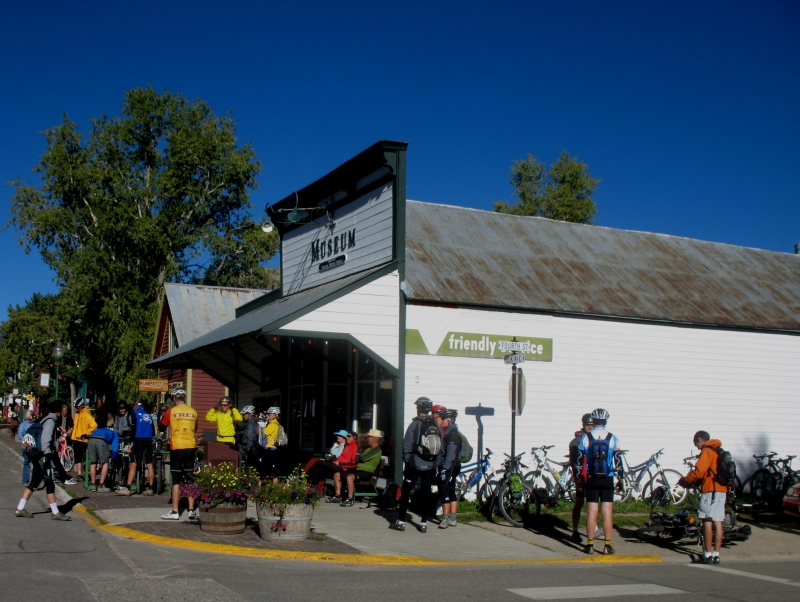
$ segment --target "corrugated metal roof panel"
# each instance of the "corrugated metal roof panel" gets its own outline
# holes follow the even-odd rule
[[[540,218],[515,216],[450,206],[408,201],[406,229],[406,272],[408,299],[414,300],[663,321],[679,323],[791,331],[800,332],[800,256],[658,234],[562,222]]]
[[[236,318],[236,308],[269,292],[264,290],[192,285],[169,283],[164,285],[179,348]]]

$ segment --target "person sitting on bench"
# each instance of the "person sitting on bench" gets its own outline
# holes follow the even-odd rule
[[[355,482],[371,481],[380,463],[382,454],[381,444],[383,440],[381,431],[376,429],[371,429],[367,436],[368,448],[361,453],[356,468],[355,472],[346,473],[347,487],[349,498],[340,504],[345,507],[354,505],[355,487]]]
[[[324,460],[312,458],[306,466],[306,471],[309,478],[309,483],[313,486],[321,486],[327,478],[332,478],[335,473],[341,470],[339,466],[334,463],[339,457],[344,449],[348,434],[344,429],[333,433],[337,439]]]

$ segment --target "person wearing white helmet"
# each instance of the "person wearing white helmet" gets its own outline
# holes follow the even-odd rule
[[[267,409],[267,424],[263,431],[266,438],[266,451],[264,468],[273,479],[274,482],[278,483],[277,472],[278,474],[279,454],[278,450],[281,427],[279,419],[281,411],[280,407],[272,406]]]
[[[73,431],[71,436],[75,458],[75,467],[79,479],[83,478],[83,465],[87,453],[89,436],[98,426],[88,407],[86,407],[86,400],[82,397],[77,397],[74,402],[74,406],[77,412],[74,421]]]
[[[260,464],[259,446],[259,428],[256,419],[256,411],[254,406],[248,405],[243,408],[241,412],[243,419],[243,427],[238,435],[239,439],[239,444],[240,462],[248,466],[252,466],[258,469]]]
[[[180,520],[179,505],[181,494],[180,485],[184,483],[188,484],[194,482],[194,469],[196,445],[195,433],[197,422],[197,411],[185,404],[186,392],[182,389],[174,389],[171,395],[176,404],[168,409],[161,421],[161,427],[170,427],[170,467],[172,486],[171,495],[172,511],[161,516],[166,520]],[[197,517],[194,505],[195,499],[188,497],[189,519],[194,521]]]

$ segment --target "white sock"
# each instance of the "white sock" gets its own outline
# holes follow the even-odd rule
[[[719,557],[719,552],[715,551],[713,552],[712,553],[712,557]]]
[[[712,552],[704,552],[704,557],[708,558],[712,556]]]
[[[56,503],[53,503],[49,504],[51,511],[54,515],[57,515],[59,512],[58,508]]]
[[[25,508],[27,501],[26,499],[21,499],[17,506],[17,510],[22,510]]]

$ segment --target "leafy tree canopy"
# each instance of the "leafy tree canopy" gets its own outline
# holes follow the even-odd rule
[[[494,211],[518,215],[547,217],[551,219],[581,223],[592,223],[596,210],[596,203],[591,197],[600,180],[592,177],[586,164],[573,157],[565,149],[547,171],[544,164],[529,153],[526,159],[513,161],[509,177],[517,198],[511,202],[499,201],[494,203]]]
[[[65,336],[77,354],[86,358],[85,374],[98,388],[105,381],[108,392],[128,399],[136,394],[137,379],[150,375],[144,366],[150,354],[157,309],[164,281],[190,282],[264,288],[274,284],[275,274],[261,265],[278,250],[277,234],[265,235],[249,216],[249,195],[261,167],[250,144],[237,145],[233,118],[216,116],[205,102],[150,88],[129,90],[125,95],[120,116],[91,119],[91,130],[84,135],[65,114],[61,124],[44,132],[47,146],[39,164],[33,170],[42,180],[38,186],[15,182],[10,221],[21,234],[20,242],[27,252],[36,247],[62,287],[58,296],[59,314],[68,316]]]

